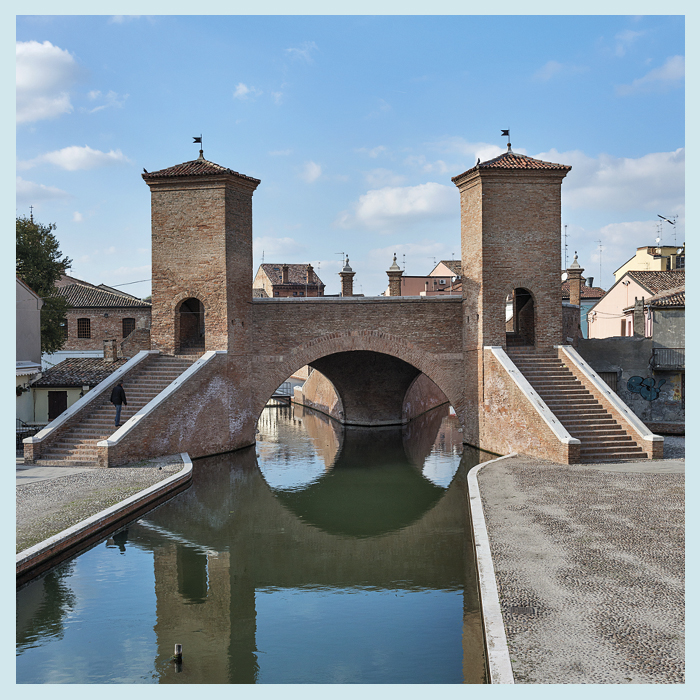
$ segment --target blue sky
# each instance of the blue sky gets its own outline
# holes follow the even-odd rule
[[[563,185],[562,224],[567,224],[569,264],[576,249],[586,274],[596,279],[606,289],[614,282],[612,274],[638,247],[656,241],[658,216],[678,217],[675,242],[685,241],[684,176],[684,17],[566,16],[339,17],[21,16],[17,18],[17,215],[28,215],[30,204],[38,221],[55,223],[63,252],[73,259],[72,275],[93,282],[120,285],[150,278],[150,199],[140,174],[197,158],[192,136],[202,134],[205,158],[262,180],[253,198],[254,268],[265,262],[313,263],[331,294],[339,292],[340,251],[349,254],[358,293],[379,294],[387,285],[386,271],[395,251],[407,274],[426,274],[437,260],[460,256],[459,198],[450,178],[506,149],[500,129],[510,129],[513,151],[574,166]],[[141,297],[151,292],[149,282],[120,287]],[[662,224],[663,243],[674,244],[673,228]]]

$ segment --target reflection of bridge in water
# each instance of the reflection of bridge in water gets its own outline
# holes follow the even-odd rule
[[[300,491],[272,490],[259,469],[253,448],[196,462],[193,487],[129,529],[129,540],[154,552],[158,620],[155,629],[158,642],[158,666],[164,674],[161,682],[181,682],[167,664],[174,641],[183,644],[187,657],[215,659],[206,669],[186,664],[187,682],[254,682],[257,673],[256,620],[256,592],[268,589],[304,589],[310,586],[340,589],[464,590],[463,641],[464,675],[473,682],[483,682],[482,632],[471,545],[464,537],[470,530],[465,502],[467,464],[464,460],[448,489],[439,488],[421,474],[422,461],[430,451],[430,437],[415,440],[416,435],[437,437],[444,412],[425,415],[412,438],[399,428],[384,431],[371,448],[389,468],[378,472],[368,465],[366,431],[341,430],[331,421],[296,408],[296,417],[279,432],[293,432],[309,425],[318,457],[325,462],[332,456],[328,446],[339,446],[332,468]],[[365,513],[356,512],[362,501],[360,491],[365,493]],[[476,454],[466,456],[466,462],[477,462]],[[285,435],[274,445],[284,449]],[[266,443],[257,443],[262,453]],[[357,524],[364,514],[365,525]],[[382,484],[388,473],[392,480]]]

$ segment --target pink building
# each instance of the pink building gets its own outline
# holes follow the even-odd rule
[[[643,271],[631,270],[624,274],[592,308],[588,313],[588,338],[604,338],[616,336],[633,336],[633,314],[628,310],[635,305],[635,299],[648,299],[662,291],[685,286],[685,270],[653,271]]]

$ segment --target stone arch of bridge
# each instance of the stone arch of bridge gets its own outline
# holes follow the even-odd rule
[[[358,368],[364,360],[371,359],[381,363],[378,372],[388,370],[396,379],[396,390],[401,392],[400,399],[401,406],[406,392],[417,376],[422,372],[443,392],[454,408],[463,424],[462,409],[464,405],[464,373],[456,370],[455,366],[399,337],[379,331],[350,331],[324,335],[297,346],[283,356],[281,361],[267,365],[257,384],[257,390],[253,400],[253,415],[259,417],[268,400],[278,386],[302,366],[309,365],[318,369],[329,379],[339,393],[345,412],[345,422],[351,424],[356,423],[348,412],[352,412],[350,398],[343,384],[343,375]],[[396,424],[395,418],[386,424]],[[340,367],[341,362],[346,364],[344,369]]]

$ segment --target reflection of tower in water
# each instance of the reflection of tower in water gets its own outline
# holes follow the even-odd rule
[[[453,591],[463,599],[461,660],[468,682],[483,682],[482,634],[471,545],[463,539],[469,528],[465,506],[465,471],[462,467],[447,490],[425,484],[441,494],[426,511],[400,529],[375,536],[347,536],[324,531],[322,521],[312,525],[303,521],[269,488],[255,464],[255,452],[246,450],[196,462],[194,486],[175,501],[152,513],[134,535],[145,544],[145,532],[157,528],[168,534],[167,541],[153,541],[158,619],[155,629],[158,643],[158,668],[165,683],[200,683],[255,682],[272,650],[256,646],[270,637],[257,631],[270,626],[267,591],[286,592],[316,590],[352,595],[358,591],[407,591]],[[332,423],[312,415],[296,415],[318,439],[328,439],[336,433]],[[299,429],[288,409],[275,409],[277,417],[268,419],[268,426],[277,425],[277,436]],[[169,660],[174,643],[183,643],[183,665],[179,674]],[[360,456],[359,443],[347,444],[351,452],[337,454],[338,467],[346,473],[350,453]],[[404,453],[406,442],[400,435],[382,450],[388,456]],[[421,482],[420,464],[405,465]],[[430,448],[422,445],[411,451],[416,458]],[[433,436],[443,431],[438,420]],[[299,644],[304,647],[304,632],[300,630]],[[330,628],[318,634],[334,634]]]

